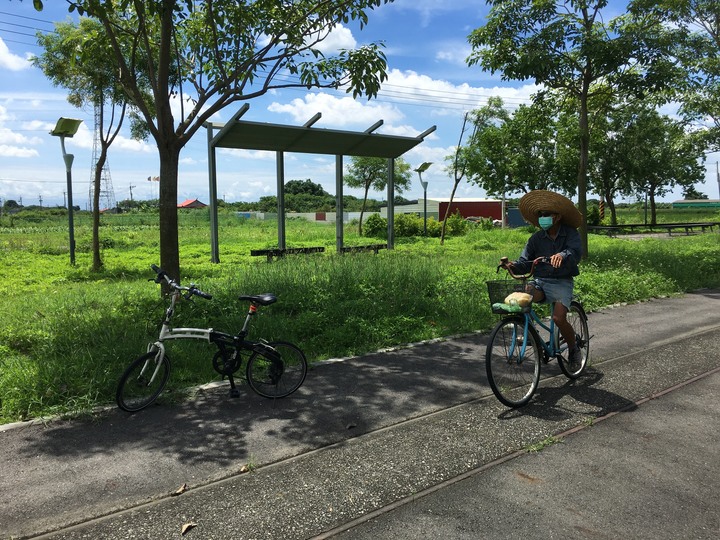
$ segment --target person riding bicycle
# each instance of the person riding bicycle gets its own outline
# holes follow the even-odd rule
[[[577,229],[582,223],[582,215],[568,198],[554,192],[543,190],[534,190],[523,196],[519,203],[519,209],[524,219],[540,229],[531,236],[519,258],[506,264],[516,273],[525,273],[530,271],[534,260],[540,257],[549,257],[550,263],[536,266],[533,280],[528,285],[527,292],[531,294],[535,302],[555,302],[552,317],[568,347],[570,362],[577,362],[581,361],[581,352],[576,343],[576,339],[572,326],[567,319],[567,314],[570,307],[574,288],[574,277],[580,274],[578,266],[582,253],[582,243]]]

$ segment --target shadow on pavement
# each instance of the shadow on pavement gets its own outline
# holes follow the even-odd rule
[[[187,465],[202,463],[226,466],[253,459],[258,465],[351,438],[385,426],[475,399],[489,392],[485,378],[483,337],[478,335],[454,341],[425,344],[405,349],[315,366],[309,372],[303,387],[287,398],[272,401],[255,395],[246,384],[242,386],[240,398],[229,398],[227,386],[199,391],[193,400],[182,403],[159,404],[134,414],[112,409],[95,418],[82,421],[54,422],[44,429],[31,431],[20,451],[28,457],[41,455],[60,456],[116,455],[126,449],[138,449],[164,454]]]
[[[562,384],[558,386],[543,385],[542,380],[538,390],[529,404],[521,409],[510,409],[497,417],[502,420],[512,419],[522,415],[529,415],[543,420],[556,421],[568,419],[578,414],[587,414],[593,417],[600,417],[612,412],[620,410],[632,411],[637,407],[633,401],[598,386],[604,377],[603,373],[595,368],[590,367],[578,380],[567,380]],[[577,403],[571,409],[569,403]]]

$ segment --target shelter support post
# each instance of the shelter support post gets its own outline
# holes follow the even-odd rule
[[[284,188],[285,181],[284,153],[281,151],[277,151],[277,194],[278,224],[278,249],[286,249],[285,211]]]
[[[394,182],[394,170],[395,158],[389,158],[388,163],[387,199],[388,206],[387,207],[387,232],[388,234],[387,249],[394,249],[394,193],[395,189]]]
[[[211,125],[207,125],[208,151],[209,183],[209,196],[210,198],[209,205],[211,236],[211,263],[219,263],[219,245],[218,222],[217,197],[217,193],[216,154],[215,147],[213,143],[213,129]]]
[[[336,155],[336,249],[337,253],[341,253],[344,243],[344,217],[343,194],[343,155]]]

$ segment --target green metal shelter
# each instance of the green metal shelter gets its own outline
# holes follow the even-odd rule
[[[394,160],[419,144],[430,134],[436,130],[435,125],[416,137],[403,137],[373,133],[383,124],[382,120],[362,132],[356,132],[316,128],[312,126],[321,118],[320,112],[302,126],[292,126],[244,121],[240,118],[248,111],[249,105],[245,104],[226,124],[208,122],[204,124],[207,130],[208,150],[212,262],[219,263],[219,248],[217,206],[216,148],[274,151],[276,155],[278,213],[278,248],[285,249],[284,158],[285,153],[302,153],[336,155],[336,212],[340,219],[336,219],[336,245],[339,252],[343,246],[343,156],[379,157],[388,159],[388,179],[387,188],[388,210],[388,250],[394,247],[393,223],[394,207]]]

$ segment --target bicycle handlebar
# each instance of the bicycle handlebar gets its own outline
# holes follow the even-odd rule
[[[212,299],[212,295],[204,292],[199,289],[193,284],[188,287],[180,286],[163,270],[154,264],[151,264],[151,268],[157,275],[153,281],[157,283],[161,283],[165,281],[171,289],[178,291],[186,291],[187,293],[185,297],[188,299],[195,295],[208,300]]]
[[[550,257],[539,257],[533,260],[532,265],[528,273],[519,275],[514,273],[511,268],[509,259],[506,257],[501,257],[501,264],[497,268],[496,273],[498,273],[501,268],[505,269],[514,279],[526,279],[530,277],[534,274],[535,268],[538,264],[543,263],[550,263]]]

